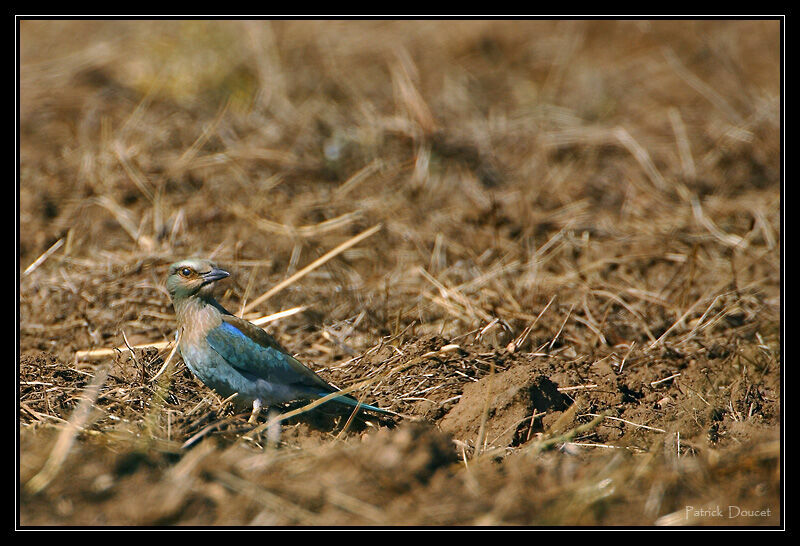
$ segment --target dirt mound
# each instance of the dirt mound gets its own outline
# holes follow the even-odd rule
[[[541,417],[556,412],[560,413],[567,405],[565,398],[558,390],[558,386],[545,376],[538,375],[534,366],[521,364],[509,370],[490,375],[474,383],[466,384],[458,404],[439,422],[442,430],[472,447],[480,445],[483,450],[487,445],[514,447],[529,440],[532,433],[542,432]]]

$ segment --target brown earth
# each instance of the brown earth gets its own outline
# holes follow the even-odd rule
[[[782,521],[780,114],[779,24],[775,21],[252,22],[21,21],[20,28],[19,347],[19,526],[186,525],[326,526],[780,525]],[[340,389],[365,382],[353,395],[398,413],[393,417],[353,416],[323,406],[258,431],[178,361],[155,381],[170,351],[176,323],[163,283],[169,263],[189,255],[212,256],[233,274],[220,288],[219,301],[234,312],[351,238],[378,224],[376,233],[329,259],[243,314],[251,320],[283,310],[303,308],[264,327],[306,364]]]

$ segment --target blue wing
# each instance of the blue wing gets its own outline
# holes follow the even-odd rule
[[[238,327],[225,319],[221,325],[209,331],[206,337],[207,342],[229,364],[248,377],[254,376],[271,383],[296,387],[301,390],[308,390],[321,396],[335,391],[335,389],[286,352],[265,332],[258,328],[267,338],[257,339],[247,335],[249,329]]]
[[[271,383],[290,387],[298,393],[310,396],[322,397],[337,390],[292,356],[273,338],[262,329],[243,319],[232,315],[223,315],[221,325],[209,331],[206,337],[207,342],[225,361],[246,377],[252,380],[259,378]],[[373,406],[361,403],[345,394],[334,400],[351,406],[387,414],[392,412]]]

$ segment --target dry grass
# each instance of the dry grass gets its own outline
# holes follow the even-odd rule
[[[467,21],[457,22],[309,21],[22,21],[20,29],[20,484],[22,525],[674,525],[777,525],[780,521],[781,282],[779,25],[778,21]],[[174,340],[174,317],[163,282],[169,262],[191,255],[212,256],[234,274],[219,296],[225,306],[261,324],[329,381],[403,416],[384,421],[300,410],[278,427],[272,415],[256,431],[177,362],[163,369]],[[687,513],[718,505],[770,511],[769,516],[719,519]]]

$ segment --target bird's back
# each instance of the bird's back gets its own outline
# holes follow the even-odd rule
[[[296,400],[320,398],[338,390],[292,356],[271,336],[261,328],[228,312],[215,301],[198,300],[183,307],[178,315],[182,330],[180,347],[183,358],[193,373],[207,385],[226,397],[236,393],[235,404],[242,406],[248,405],[257,399],[268,405],[276,405]],[[343,395],[335,400],[352,406],[358,403],[352,398]],[[372,406],[361,404],[363,408],[375,411],[384,411]]]

